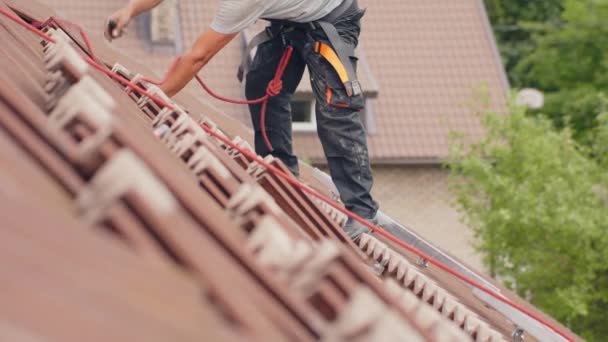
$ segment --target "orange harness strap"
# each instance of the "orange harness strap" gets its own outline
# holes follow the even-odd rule
[[[345,84],[350,81],[346,68],[332,47],[324,43],[320,42],[315,42],[315,51],[325,58],[332,66],[336,71],[341,81]]]

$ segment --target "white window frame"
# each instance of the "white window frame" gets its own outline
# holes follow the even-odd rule
[[[174,0],[166,0],[150,11],[150,39],[153,44],[161,44],[174,45],[178,35],[179,27],[178,22],[179,20],[177,2]]]

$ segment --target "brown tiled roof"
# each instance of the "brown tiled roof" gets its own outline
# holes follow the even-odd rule
[[[87,68],[73,31],[63,24],[44,27],[58,44],[44,44],[38,36],[0,16],[0,161],[7,167],[0,169],[0,257],[3,261],[0,276],[3,320],[0,325],[0,340],[41,340],[94,341],[146,339],[152,341],[248,340],[257,341],[293,340],[370,341],[506,341],[517,326],[526,328],[527,341],[554,339],[555,335],[537,321],[486,297],[434,262],[427,264],[403,244],[413,233],[397,224],[386,225],[380,232],[398,232],[396,240],[390,241],[378,234],[366,234],[354,244],[340,228],[345,216],[327,204],[323,205],[243,151],[248,146],[236,133],[241,131],[205,105],[184,95],[174,103],[155,87],[132,79],[135,73],[149,73],[145,65],[108,51],[96,38],[91,43],[100,63],[113,69]],[[454,272],[476,280],[555,325],[567,334],[571,333],[510,292],[468,268],[449,260]],[[3,0],[0,7],[7,11],[6,2],[26,18],[42,21],[55,14],[30,0]],[[166,99],[167,104],[156,103],[140,90],[130,92],[97,69],[132,82]],[[434,259],[449,259],[444,252],[419,239],[416,247],[428,250]],[[319,191],[324,187],[315,177],[305,173],[301,177]],[[266,159],[276,168],[287,170],[279,160]]]
[[[508,86],[482,2],[478,0],[443,0],[439,1],[393,0],[374,1],[360,0],[360,5],[367,8],[361,41],[366,63],[379,86],[378,99],[369,101],[374,114],[375,130],[369,138],[370,155],[373,161],[398,163],[435,162],[445,157],[448,151],[448,137],[451,130],[457,130],[465,133],[475,140],[484,134],[477,119],[469,105],[479,96],[478,88],[486,86],[492,108],[498,110],[504,108]],[[234,97],[242,97],[242,88],[234,76],[241,54],[241,42],[237,38],[205,68],[202,75],[219,93]],[[98,1],[94,0],[44,0],[69,18],[77,18],[85,27],[101,33],[104,17],[124,4],[123,0]],[[198,35],[208,26],[214,13],[216,1],[206,0],[183,0],[179,2],[184,46],[189,47]],[[137,34],[131,33],[112,44],[122,52],[144,63],[161,74],[165,71],[173,57],[147,54]],[[301,158],[322,161],[324,156],[315,133],[296,133],[295,148]],[[247,108],[221,103],[210,99],[205,95],[197,95],[245,123],[249,122]],[[199,94],[198,85],[190,85]]]

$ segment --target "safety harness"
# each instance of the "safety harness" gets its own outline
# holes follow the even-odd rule
[[[276,25],[269,26],[262,32],[254,36],[246,48],[237,75],[238,79],[242,82],[250,67],[250,55],[253,49],[264,43],[268,42],[283,35],[288,30],[296,28],[304,29],[310,32],[318,30],[322,30],[325,34],[329,42],[329,45],[318,40],[315,44],[315,52],[320,54],[333,68],[337,73],[346,90],[347,96],[359,96],[362,92],[361,86],[358,80],[354,66],[351,61],[351,57],[355,58],[355,46],[345,43],[341,38],[334,24],[340,17],[354,6],[357,6],[357,0],[344,0],[341,4],[326,16],[316,21],[308,23],[299,23],[285,20],[265,19]]]

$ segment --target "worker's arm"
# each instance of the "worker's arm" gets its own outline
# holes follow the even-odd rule
[[[195,76],[209,61],[214,56],[239,33],[224,34],[217,32],[212,29],[209,29],[199,37],[189,52],[184,55],[178,62],[166,80],[160,87],[167,95],[172,96],[184,88],[186,84],[192,80]]]
[[[107,39],[110,40],[120,37],[128,24],[132,18],[155,7],[160,4],[163,0],[130,0],[127,5],[114,13],[108,18],[108,23],[113,22],[114,26],[106,28],[105,33]]]

